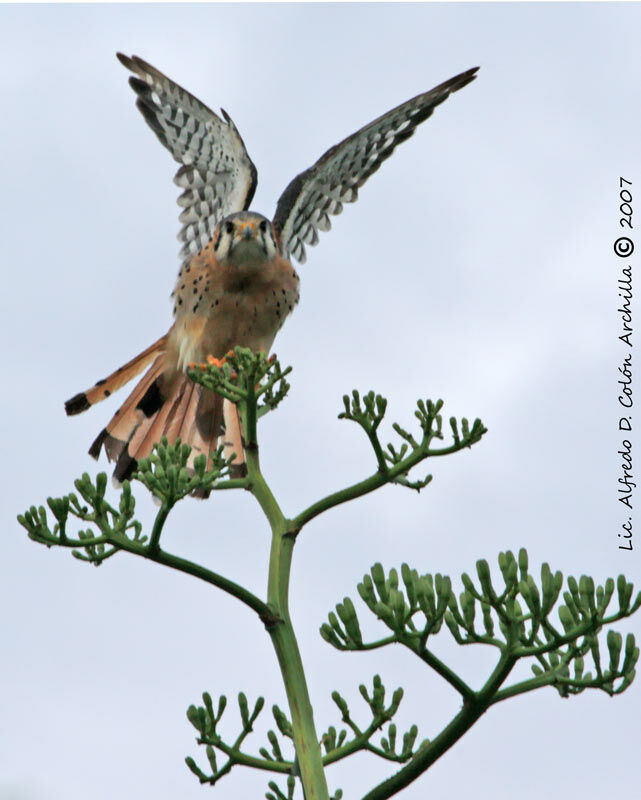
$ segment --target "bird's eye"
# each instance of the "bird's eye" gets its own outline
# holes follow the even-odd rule
[[[225,230],[227,234],[232,234],[234,230],[234,226],[233,222],[229,221],[228,221],[225,226]]]
[[[267,222],[266,220],[262,220],[260,223],[259,227],[262,233],[263,231],[263,233],[267,232]]]

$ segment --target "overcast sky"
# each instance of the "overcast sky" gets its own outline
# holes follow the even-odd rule
[[[115,51],[139,54],[214,108],[225,107],[239,128],[260,175],[253,209],[270,216],[285,185],[329,147],[386,110],[472,66],[481,65],[478,80],[447,100],[370,181],[301,266],[301,303],[276,339],[275,352],[294,369],[290,398],[260,426],[264,471],[286,513],[294,515],[310,502],[371,473],[374,459],[357,427],[336,418],[344,391],[373,388],[389,397],[389,418],[410,427],[417,397],[444,398],[446,415],[481,417],[490,431],[474,449],[429,464],[435,480],[421,495],[391,486],[313,521],[296,544],[290,601],[320,732],[340,721],[329,695],[338,688],[362,722],[368,719],[357,686],[379,672],[388,688],[406,687],[398,728],[418,723],[421,737],[434,737],[460,707],[458,696],[405,651],[340,654],[319,639],[318,627],[375,561],[453,575],[473,570],[476,559],[526,545],[536,572],[543,560],[566,574],[640,578],[641,529],[635,528],[632,553],[617,550],[623,507],[616,501],[620,443],[617,370],[627,352],[619,340],[617,281],[624,262],[612,253],[619,228],[619,177],[631,180],[636,214],[641,200],[639,4],[222,5],[0,6],[0,173],[3,201],[4,436],[0,624],[0,800],[87,800],[263,797],[267,776],[238,768],[215,789],[201,788],[183,764],[185,754],[203,762],[184,712],[203,692],[265,696],[267,708],[286,703],[269,637],[245,606],[195,580],[121,554],[97,570],[30,542],[14,520],[27,506],[70,491],[76,476],[106,468],[91,461],[86,449],[124,398],[124,392],[79,418],[64,417],[63,402],[145,348],[167,330],[177,262],[175,165],[143,122]],[[563,702],[551,689],[498,705],[402,797],[502,799],[573,796],[594,800],[638,787],[639,686],[614,699],[593,691]],[[221,493],[207,502],[183,502],[168,521],[163,546],[202,563],[264,595],[269,536],[257,505],[246,493]],[[364,754],[327,770],[330,788],[353,800],[395,769]],[[476,688],[486,681],[494,656],[478,648],[453,648],[446,630],[435,646]],[[137,487],[141,520],[148,527],[155,508]],[[265,743],[266,711],[263,724],[247,743],[254,753]],[[362,610],[361,619],[372,637],[383,630]],[[228,736],[236,732],[235,702],[228,710]],[[640,630],[638,619],[618,630]]]

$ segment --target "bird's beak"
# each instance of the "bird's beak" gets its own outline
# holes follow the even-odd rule
[[[246,225],[242,230],[242,235],[243,239],[248,240],[252,239],[253,237],[253,231],[250,225]]]

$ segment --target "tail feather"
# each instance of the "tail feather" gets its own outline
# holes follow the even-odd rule
[[[130,381],[146,368],[166,347],[167,335],[165,335],[140,354],[107,377],[97,382],[91,389],[79,393],[64,403],[67,415],[73,415],[83,412],[96,403],[106,398]]]
[[[175,412],[168,424],[165,433],[168,441],[175,441],[179,436],[183,441],[185,440],[181,433],[185,419],[189,409],[196,386],[193,382],[188,382],[185,386],[178,403],[175,408]],[[196,396],[196,404],[198,398]]]
[[[132,411],[135,411],[137,406],[145,395],[151,385],[162,373],[164,365],[164,355],[161,354],[115,414],[107,427],[109,434],[116,439],[123,439],[128,442],[131,431],[129,415]]]
[[[140,460],[150,455],[154,445],[164,437],[172,444],[179,438],[192,448],[187,466],[192,471],[194,458],[201,453],[207,455],[207,468],[212,466],[211,454],[220,442],[224,445],[225,457],[236,454],[232,470],[233,477],[246,474],[245,461],[240,422],[236,406],[229,401],[191,382],[185,374],[175,374],[172,369],[166,372],[166,336],[87,392],[77,395],[65,404],[68,415],[79,413],[123,385],[152,362],[151,366],[91,446],[88,452],[96,459],[104,448],[109,461],[115,461],[114,478],[118,483],[128,479],[135,471]],[[207,497],[210,492],[196,491],[194,496]]]
[[[235,452],[234,466],[232,471],[234,475],[239,476],[245,474],[246,467],[245,462],[244,444],[242,434],[242,430],[237,407],[229,401],[225,400],[223,405],[224,425],[225,430],[224,451],[224,455],[227,459]]]
[[[167,433],[177,409],[180,404],[189,379],[180,380],[176,390],[161,406],[157,412],[150,418],[142,422],[135,431],[128,445],[128,451],[137,461],[148,456],[151,452],[154,444],[161,440]]]

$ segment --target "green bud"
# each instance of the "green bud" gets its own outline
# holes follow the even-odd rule
[[[107,485],[107,477],[106,473],[102,472],[96,476],[96,493],[98,497],[103,498],[105,494]]]
[[[379,675],[375,675],[373,681],[373,686],[372,701],[373,709],[377,712],[381,712],[383,708],[385,695],[385,689]]]
[[[337,736],[336,729],[331,725],[323,738],[322,739],[327,754],[336,748],[336,744]]]
[[[406,614],[408,609],[407,608],[404,597],[401,592],[394,588],[391,588],[389,596],[389,604],[394,614],[396,625],[398,628],[402,628],[405,622]]]
[[[206,754],[210,767],[214,776],[217,774],[217,765],[215,751],[211,745],[206,745]]]
[[[364,684],[360,684],[359,687],[359,691],[361,695],[368,704],[368,705],[372,706],[372,700],[369,696],[368,692]]]
[[[413,610],[416,606],[416,589],[418,581],[418,571],[410,569],[407,563],[403,563],[401,567],[401,574],[405,587],[410,607]]]
[[[580,577],[579,586],[579,590],[581,607],[587,615],[594,616],[596,613],[594,585],[593,579],[589,576],[584,575]]]
[[[484,559],[481,559],[476,562],[477,573],[484,598],[485,597],[489,600],[494,599],[495,595],[491,580],[491,575],[488,562]]]
[[[574,660],[574,676],[575,680],[580,680],[583,674],[584,666],[584,660],[582,656],[577,656]]]
[[[507,551],[499,555],[499,564],[506,587],[510,590],[516,583],[518,570],[516,561],[512,552],[511,551]]]
[[[389,716],[391,717],[395,715],[399,707],[403,697],[404,693],[403,689],[400,687],[393,692],[391,705],[389,709]]]
[[[320,626],[320,634],[323,639],[338,649],[346,649],[344,644],[338,637],[333,629],[327,624],[325,623]]]
[[[617,579],[617,588],[620,611],[624,612],[628,610],[633,589],[632,584],[627,583],[624,575],[620,574]]]
[[[293,730],[291,722],[287,718],[283,711],[276,705],[273,705],[272,710],[273,716],[280,731],[284,736],[293,737]]]
[[[617,690],[615,690],[614,694],[619,694],[626,690],[634,680],[636,674],[634,670],[626,675]]]
[[[519,591],[532,615],[536,617],[539,615],[540,607],[540,599],[538,589],[531,575],[527,575],[527,580],[521,580],[518,585]]]
[[[553,575],[548,564],[543,562],[541,569],[541,583],[543,596],[541,603],[541,608],[543,616],[547,616],[557,601],[563,582],[562,574],[559,570]]]
[[[520,548],[518,555],[518,565],[522,580],[527,580],[528,566],[528,554],[526,548]]]
[[[397,731],[395,723],[391,723],[388,727],[388,748],[390,752],[394,753],[396,749],[396,737]]]
[[[342,604],[337,604],[336,608],[339,616],[344,625],[348,636],[357,645],[362,645],[362,637],[359,624],[353,603],[349,597],[345,597]]]
[[[283,759],[282,754],[277,737],[274,731],[270,729],[267,733],[268,739],[272,748],[272,752],[276,760],[282,761]]]
[[[492,616],[492,609],[488,604],[481,601],[481,606],[483,618],[483,622],[485,631],[488,636],[493,637],[494,635],[494,624]]]
[[[401,753],[404,757],[408,757],[412,752],[418,733],[418,729],[416,725],[412,725],[410,729],[404,734],[403,739],[403,745]]]
[[[258,716],[262,710],[264,706],[265,701],[263,697],[259,696],[255,704],[254,709],[251,715],[250,720],[250,724],[252,724]]]
[[[200,716],[196,707],[193,704],[188,707],[186,714],[189,721],[192,725],[197,730],[201,733],[203,732],[203,728],[201,726],[201,721]]]
[[[472,595],[476,593],[476,589],[472,580],[468,574],[464,572],[461,577],[462,582],[464,587],[468,593],[472,594]]]
[[[275,794],[270,796],[269,793],[266,793],[266,797],[270,800],[287,800],[283,794],[280,790],[277,784],[273,781],[269,781],[268,786]]]
[[[451,579],[447,576],[443,576],[437,572],[434,583],[436,593],[439,599],[439,607],[443,601],[447,605],[453,595],[451,585]]]
[[[611,578],[607,578],[603,587],[599,587],[598,594],[598,606],[600,615],[603,616],[609,604],[615,588],[615,581]]]
[[[189,757],[185,757],[185,762],[190,771],[198,777],[201,783],[204,783],[208,781],[207,777],[204,773],[196,764],[193,758]]]
[[[347,703],[337,691],[333,691],[331,695],[332,699],[340,710],[343,717],[344,718],[349,716],[349,711]]]
[[[452,635],[456,642],[460,644],[463,643],[463,638],[461,635],[459,627],[451,612],[447,612],[444,617],[445,622]]]
[[[579,608],[575,599],[575,595],[570,592],[564,592],[563,596],[568,609],[574,620],[576,625],[580,622],[581,616]]]
[[[371,568],[370,572],[380,598],[385,604],[388,599],[388,593],[385,581],[385,576],[383,568],[381,564],[377,561]]]
[[[461,593],[459,600],[461,609],[466,627],[470,633],[474,633],[475,605],[473,595],[466,591]]]
[[[328,614],[328,619],[331,626],[336,635],[343,641],[346,641],[346,637],[344,632],[340,624],[336,615],[333,611]]]
[[[624,661],[621,671],[625,674],[631,673],[639,658],[639,649],[635,643],[635,638],[632,633],[628,633],[626,637]]]
[[[399,584],[398,573],[396,569],[392,568],[389,572],[389,577],[387,583],[388,587],[392,589],[397,590]]]
[[[417,600],[420,608],[428,621],[433,620],[436,615],[436,607],[432,576],[430,575],[420,576],[417,582]]]
[[[215,717],[213,709],[212,700],[210,694],[207,692],[203,692],[202,696],[205,708],[207,713],[212,721]]]
[[[374,612],[385,624],[393,630],[397,629],[396,628],[395,619],[393,613],[389,607],[383,603],[380,602],[375,605]]]
[[[249,716],[248,705],[246,696],[242,691],[238,695],[238,703],[242,722],[245,729],[249,723]]]
[[[619,664],[623,641],[621,634],[613,630],[609,630],[606,639],[610,657],[609,668],[610,673],[614,675],[617,671]]]

